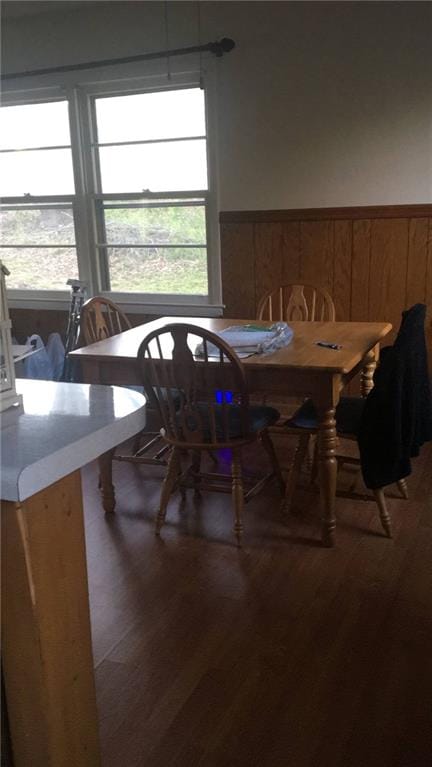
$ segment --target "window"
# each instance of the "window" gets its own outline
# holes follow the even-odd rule
[[[203,90],[193,88],[95,99],[94,109],[97,138],[94,144],[97,190],[100,194],[97,205],[98,231],[103,242],[96,245],[105,265],[106,289],[157,294],[207,295],[206,199],[207,181],[205,108]],[[139,200],[143,191],[153,194],[151,200]],[[119,197],[112,201],[112,195]]]
[[[74,186],[67,100],[49,103],[2,107],[2,129],[0,141],[0,192],[4,200],[10,198],[11,202],[2,204],[0,213],[2,258],[9,268],[8,287],[27,290],[47,289],[64,290],[65,277],[78,277],[78,269],[73,208]],[[55,198],[55,202],[44,202],[46,197]]]
[[[35,103],[11,104],[1,109],[3,134],[0,146],[2,257],[11,272],[8,282],[13,298],[25,296],[54,297],[64,290],[67,278],[78,277],[89,283],[91,293],[109,292],[115,300],[128,304],[217,304],[219,295],[218,269],[214,239],[214,199],[208,179],[208,156],[205,91],[197,85],[184,84],[174,87],[130,92],[125,86],[114,91],[106,87],[93,92],[76,89],[65,98]]]

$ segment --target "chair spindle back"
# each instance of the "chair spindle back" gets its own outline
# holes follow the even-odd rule
[[[333,301],[329,293],[324,289],[312,285],[302,284],[289,284],[281,286],[265,295],[258,304],[257,319],[273,321],[335,321],[335,310]]]
[[[88,300],[82,307],[80,327],[85,343],[90,344],[111,337],[131,328],[131,324],[126,316],[113,301],[104,297],[95,297]]]
[[[249,401],[244,370],[236,354],[218,335],[189,324],[172,323],[152,332],[142,343],[138,352],[138,359],[147,396],[159,412],[164,429],[164,437],[173,444],[188,447],[200,446],[216,447],[227,446],[249,437],[248,405]],[[232,404],[236,405],[237,431],[241,436],[233,440],[230,436],[233,410]]]

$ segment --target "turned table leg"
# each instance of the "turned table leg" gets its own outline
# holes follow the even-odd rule
[[[234,513],[234,531],[236,538],[238,547],[241,547],[241,538],[243,530],[243,524],[242,520],[244,505],[244,496],[242,472],[240,457],[240,453],[238,449],[233,449],[231,469],[232,475],[232,501]]]
[[[322,541],[324,545],[330,547],[334,545],[336,521],[335,512],[335,504],[337,473],[337,464],[335,452],[336,448],[336,431],[335,406],[321,409],[319,415],[318,446],[319,475],[320,485],[320,497],[322,517]]]
[[[373,388],[373,377],[376,367],[376,355],[374,350],[371,350],[366,357],[365,360],[364,366],[361,373],[361,380],[360,384],[361,390],[361,396],[365,399]]]

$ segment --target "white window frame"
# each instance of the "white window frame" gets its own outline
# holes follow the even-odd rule
[[[210,67],[205,73],[192,72],[172,74],[168,80],[165,74],[67,86],[57,86],[4,93],[3,105],[29,104],[68,99],[75,188],[75,196],[30,197],[29,202],[36,204],[45,202],[72,201],[74,212],[79,277],[87,283],[89,295],[107,295],[129,313],[159,313],[185,315],[189,314],[209,316],[222,314],[221,282],[216,161],[216,86],[214,69]],[[100,265],[101,261],[97,255],[95,199],[143,199],[144,195],[125,194],[101,195],[94,185],[95,174],[91,149],[92,135],[92,111],[95,98],[200,86],[200,81],[205,83],[206,133],[208,180],[208,190],[201,190],[200,196],[206,199],[208,295],[126,293],[104,290]],[[13,308],[35,308],[68,309],[71,294],[66,291],[8,289],[9,305]],[[4,204],[23,202],[22,198],[3,198]],[[168,195],[154,193],[148,196],[157,199]],[[188,196],[177,192],[172,197]]]

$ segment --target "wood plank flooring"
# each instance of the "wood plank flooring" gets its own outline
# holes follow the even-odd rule
[[[278,489],[272,485],[246,506],[244,547],[238,551],[234,544],[229,496],[218,494],[189,495],[184,505],[176,494],[169,505],[167,524],[159,541],[152,532],[163,470],[116,463],[117,514],[104,518],[98,494],[96,465],[84,470],[86,529],[94,651],[104,767],[431,767],[432,753],[432,444],[424,448],[409,482],[410,501],[399,499],[396,489],[388,488],[388,503],[393,522],[394,540],[383,538],[375,503],[337,499],[337,547],[332,550],[321,548],[317,495],[305,486],[297,491],[292,516],[280,518]],[[244,462],[251,468],[261,455],[249,454]]]

